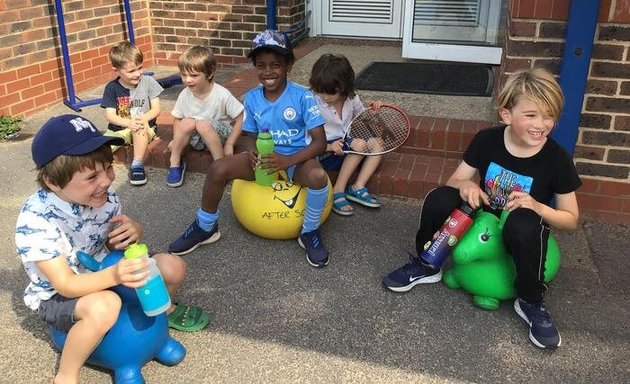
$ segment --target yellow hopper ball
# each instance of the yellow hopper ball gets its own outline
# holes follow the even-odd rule
[[[252,181],[237,179],[233,181],[231,192],[231,200],[235,216],[242,226],[254,234],[264,238],[273,239],[294,239],[298,237],[301,230],[305,212],[306,188],[287,180],[286,173],[280,173],[280,179],[275,181],[271,186],[261,186]],[[332,205],[332,185],[328,179],[328,186],[329,190],[327,200],[321,220],[321,224],[328,218]]]

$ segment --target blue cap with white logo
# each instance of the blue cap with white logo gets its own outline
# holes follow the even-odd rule
[[[82,155],[92,152],[105,144],[120,145],[124,145],[124,138],[104,136],[90,121],[78,115],[67,114],[51,118],[45,123],[36,135],[33,140],[31,148],[33,160],[38,168],[41,168],[60,155]]]

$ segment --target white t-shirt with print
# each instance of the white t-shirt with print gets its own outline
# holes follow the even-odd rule
[[[24,302],[30,309],[37,310],[41,301],[50,299],[56,292],[49,281],[37,266],[36,262],[64,256],[68,265],[75,274],[88,272],[78,261],[75,253],[79,250],[94,256],[100,262],[109,252],[106,246],[107,236],[110,230],[110,219],[121,212],[120,203],[113,190],[109,189],[107,202],[103,206],[96,208],[66,202],[60,199],[55,193],[40,189],[35,193],[28,197],[19,214],[17,219],[15,240],[18,254],[31,281],[24,293]]]

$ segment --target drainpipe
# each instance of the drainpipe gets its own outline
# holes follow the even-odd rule
[[[288,30],[282,32],[289,36],[294,35],[290,43],[294,46],[301,40],[308,36],[308,31],[306,25],[306,20],[309,16],[311,12],[307,12],[301,22],[297,24],[295,28]],[[276,17],[277,7],[277,0],[267,0],[267,24],[266,28],[276,30],[277,28],[277,21]]]
[[[571,0],[564,53],[560,69],[560,84],[565,97],[565,103],[563,111],[556,128],[552,133],[552,137],[573,156],[578,134],[579,124],[587,81],[589,68],[600,5],[600,0]]]
[[[276,0],[268,0],[267,3],[267,29],[273,29],[273,30],[277,29],[276,14],[277,3]]]

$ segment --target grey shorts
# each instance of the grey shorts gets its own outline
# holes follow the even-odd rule
[[[78,298],[69,299],[58,294],[56,294],[49,299],[41,302],[38,311],[38,317],[59,330],[63,332],[68,332],[75,323],[74,316],[74,312]]]
[[[215,131],[224,142],[231,133],[232,131],[232,125],[216,120],[209,120]],[[200,135],[195,131],[192,135],[190,140],[190,144],[195,150],[202,151],[206,148],[206,146],[202,139]]]

